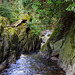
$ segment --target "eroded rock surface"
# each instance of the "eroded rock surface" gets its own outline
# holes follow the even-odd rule
[[[20,25],[16,27],[15,28],[15,24],[14,26],[8,25],[10,24],[7,18],[3,17],[0,16],[0,70],[4,69],[7,65],[15,62],[16,60],[17,55],[16,57],[16,55],[21,52],[26,52],[33,51],[39,49],[41,45],[41,40],[40,42],[39,36],[34,35],[33,37],[33,30],[29,30],[27,34],[26,32],[27,26],[25,24],[27,23],[21,23],[20,21]],[[17,26],[17,23],[15,23],[16,24]]]
[[[74,75],[75,73],[75,26],[72,25],[70,29],[67,33],[66,35],[62,36],[63,37],[59,39],[60,35],[61,36],[60,34],[57,38],[55,35],[55,38],[54,36],[52,40],[51,36],[47,41],[42,47],[40,50],[39,55],[43,56],[44,57],[49,58],[49,59],[57,61],[58,65],[62,68],[63,68],[64,71],[66,71],[66,75]]]

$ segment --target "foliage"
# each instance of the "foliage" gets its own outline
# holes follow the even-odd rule
[[[32,22],[31,20],[28,24],[28,26],[32,29],[33,29],[35,34],[38,35],[40,33],[41,29],[45,29],[45,26],[51,26],[49,25],[54,24],[58,21],[56,21],[58,18],[59,20],[63,13],[65,16],[66,9],[67,11],[71,11],[75,12],[75,4],[73,0],[72,1],[70,0],[56,0],[58,1],[52,0],[43,0],[45,1],[41,0],[16,0],[12,1],[14,0],[8,0],[6,1],[2,0],[4,1],[2,5],[0,5],[0,15],[5,16],[3,17],[8,17],[8,19],[12,22],[14,22],[18,20],[24,16],[26,14],[28,14],[30,18],[31,16],[30,16],[32,14]],[[55,19],[53,22],[53,18]],[[44,26],[41,26],[42,25]]]
[[[11,17],[11,13],[12,15],[11,11],[11,7],[9,7],[9,4],[5,3],[7,4],[3,3],[5,4],[0,5],[0,15],[6,17],[8,17],[9,20]]]
[[[75,12],[75,3],[73,1],[72,5],[71,3],[66,10]]]
[[[15,0],[17,1],[12,2],[14,1],[8,1],[10,2],[4,1],[2,5],[0,5],[0,15],[6,17],[11,21],[9,22],[14,22],[20,19],[21,16],[22,18],[21,14],[22,16],[21,12],[22,14],[21,9],[22,11],[22,5],[21,7],[22,3],[20,6],[21,1],[19,0]]]

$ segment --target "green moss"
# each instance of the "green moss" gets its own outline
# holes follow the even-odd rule
[[[50,37],[51,39],[55,37],[58,33],[60,31],[54,30],[51,36]]]
[[[73,58],[75,56],[75,43],[74,42],[75,39],[74,38],[75,35],[72,34],[72,32],[69,33],[66,39],[66,40],[60,52],[61,59],[66,60],[67,62],[69,62],[73,60]],[[73,37],[71,38],[71,36]],[[73,36],[72,35],[73,35]]]
[[[44,52],[48,53],[48,51],[50,48],[49,42],[47,41],[42,47],[42,48],[40,49],[42,53],[43,52],[46,53]]]
[[[16,28],[11,28],[11,30],[10,28],[8,32],[12,35],[16,34],[17,36],[17,33],[15,29]]]
[[[22,25],[22,28],[25,24],[26,23],[22,23],[21,27]]]
[[[5,17],[0,16],[0,36],[1,36],[3,32],[5,27],[6,27],[7,24],[9,24],[9,22],[7,18]]]
[[[60,49],[62,45],[63,39],[60,40],[55,43],[54,44],[54,50],[59,50]]]
[[[43,51],[47,51],[47,48],[46,50],[47,46],[46,48],[47,44],[44,44],[41,49]]]
[[[7,24],[9,24],[9,20],[5,17],[0,16],[0,27],[3,26],[1,27],[6,27]]]
[[[29,21],[32,16],[33,15],[28,16],[30,15],[26,14],[25,15],[23,18],[23,20],[28,20]]]
[[[53,32],[50,37],[50,39],[57,39],[58,37],[58,39],[64,35],[62,35],[63,31],[62,32],[64,25],[62,24],[60,24],[56,26]]]
[[[7,33],[7,35],[6,36],[9,43],[10,48],[13,50],[15,50],[17,46],[18,42],[18,36],[17,32],[15,28],[5,28],[5,29]]]

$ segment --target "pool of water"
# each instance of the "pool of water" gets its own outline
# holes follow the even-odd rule
[[[54,63],[37,55],[35,54],[36,55],[32,54],[34,55],[25,54],[21,54],[21,55],[18,60],[17,59],[15,64],[11,64],[10,68],[8,68],[4,69],[0,75],[64,75],[62,70]]]

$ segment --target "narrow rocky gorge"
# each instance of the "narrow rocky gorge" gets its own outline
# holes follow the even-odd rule
[[[23,21],[21,20],[18,24],[17,22],[13,25],[8,25],[10,24],[7,18],[3,17],[0,16],[0,23],[1,21],[0,26],[0,71],[7,67],[7,65],[11,64],[16,62],[17,54],[20,53],[24,53],[37,50],[39,49],[38,55],[50,60],[55,61],[56,61],[59,66],[66,72],[66,75],[74,75],[75,73],[75,25],[74,20],[72,26],[70,23],[67,25],[66,26],[67,20],[66,22],[64,21],[65,23],[66,24],[61,27],[63,29],[59,30],[61,29],[57,30],[59,27],[60,29],[60,25],[56,27],[53,31],[52,29],[49,33],[49,30],[43,31],[42,31],[40,36],[33,35],[33,30],[29,29],[29,27],[28,27],[26,22],[28,21],[26,20],[25,19],[25,23],[20,23]]]
[[[25,22],[23,26],[22,25],[17,27],[13,26],[14,27],[10,26],[12,25],[8,26],[9,24],[9,22],[7,18],[3,17],[0,16],[0,22],[1,20],[0,27],[0,70],[4,69],[8,64],[11,64],[16,62],[16,58],[18,53],[20,53],[32,51],[39,49],[40,49],[41,43],[41,39],[40,41],[39,36],[33,36],[32,33],[34,31],[30,30],[28,34],[26,32],[27,26],[25,26]]]

